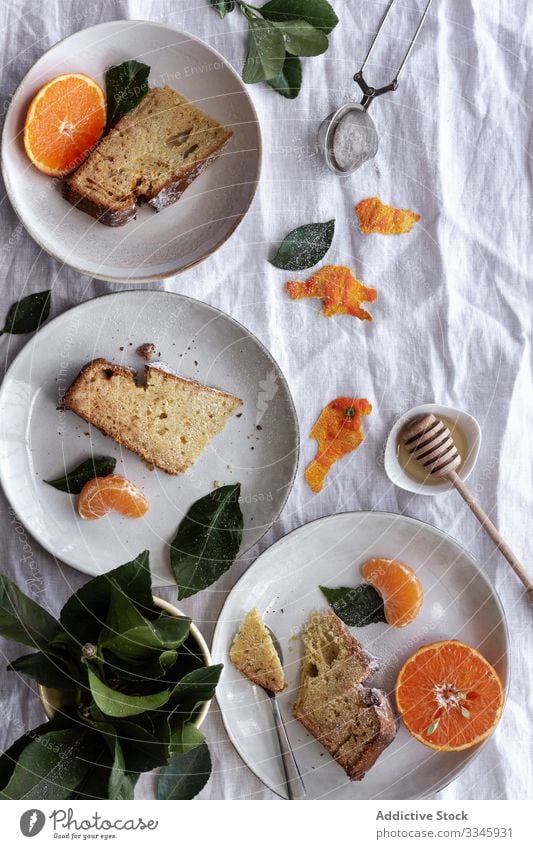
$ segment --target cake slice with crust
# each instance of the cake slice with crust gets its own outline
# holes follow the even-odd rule
[[[239,671],[253,682],[271,692],[279,692],[285,688],[284,674],[279,657],[269,633],[257,608],[255,608],[247,613],[240,628],[233,641],[230,651],[230,659]]]
[[[315,612],[303,628],[303,657],[300,686],[293,714],[345,770],[351,780],[361,780],[396,735],[396,724],[390,704],[385,693],[378,689],[368,687],[363,682],[377,670],[377,663],[366,652],[331,609],[321,613]]]
[[[147,364],[144,368],[145,383],[141,385],[136,384],[136,371],[100,358],[87,364],[66,392],[63,403],[65,408],[74,412],[120,444],[135,452],[148,462],[170,474],[177,475],[186,471],[198,458],[208,445],[224,427],[228,418],[242,405],[242,401],[233,395],[182,377],[158,363]]]

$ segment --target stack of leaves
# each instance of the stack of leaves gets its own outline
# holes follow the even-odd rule
[[[259,9],[239,0],[209,0],[223,18],[237,6],[247,19],[249,26],[248,52],[242,74],[245,83],[267,82],[272,88],[285,97],[292,99],[298,95],[302,82],[302,65],[299,57],[308,57],[323,54],[329,47],[328,35],[338,23],[337,15],[328,0],[270,0]]]
[[[158,784],[158,798],[188,799],[194,797],[208,780],[211,766],[208,748],[194,721],[199,705],[213,697],[222,666],[206,666],[191,635],[189,618],[171,616],[153,605],[148,551],[132,561],[90,581],[67,601],[57,620],[4,576],[0,577],[0,635],[37,650],[12,662],[8,668],[31,678],[43,686],[61,691],[61,708],[52,720],[23,735],[0,758],[0,799],[132,799],[139,774],[161,766]]]

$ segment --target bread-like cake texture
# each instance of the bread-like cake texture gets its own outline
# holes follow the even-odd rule
[[[392,709],[385,693],[377,689],[365,686],[363,682],[377,670],[377,664],[365,651],[331,609],[321,613],[315,612],[303,629],[303,657],[300,686],[293,714],[345,770],[351,780],[361,780],[396,735],[396,724]]]
[[[210,442],[224,427],[228,418],[242,405],[242,401],[233,395],[182,377],[156,363],[144,365],[144,385],[136,385],[136,372],[102,358],[98,358],[87,364],[64,395],[64,407],[74,412],[117,442],[138,454],[148,462],[170,474],[177,475],[186,471],[198,458]]]
[[[255,608],[247,613],[240,628],[233,641],[230,651],[230,659],[239,671],[253,682],[271,692],[280,692],[286,686],[282,666],[270,635],[257,608]]]
[[[188,186],[217,155],[233,135],[232,131],[192,104],[181,94],[169,86],[150,90],[133,110],[121,118],[80,167],[63,182],[63,195],[71,203],[109,226],[118,226],[124,224],[135,215],[137,202],[148,202],[157,212],[177,201]]]

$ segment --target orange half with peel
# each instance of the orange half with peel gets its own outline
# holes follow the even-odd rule
[[[31,162],[42,172],[50,176],[63,176],[78,167],[102,136],[106,121],[106,99],[103,90],[92,78],[80,73],[71,73],[57,76],[41,87],[30,104],[24,126],[24,148]]]
[[[475,648],[456,640],[446,640],[423,646],[405,662],[398,676],[395,690],[397,707],[409,732],[426,746],[441,751],[460,751],[478,744],[490,735],[500,720],[504,704],[504,689],[497,673],[488,661]]]

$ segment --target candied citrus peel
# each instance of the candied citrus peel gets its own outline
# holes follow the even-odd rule
[[[364,302],[374,302],[377,297],[377,290],[367,287],[355,277],[353,273],[348,267],[328,265],[318,271],[305,281],[290,281],[286,286],[288,294],[292,299],[313,298],[319,298],[323,300],[322,314],[327,317],[339,314],[348,314],[363,320],[373,320],[371,315],[360,305]]]
[[[318,450],[315,458],[308,466],[305,473],[306,480],[313,491],[318,493],[323,488],[324,480],[332,465],[350,452],[358,448],[364,439],[361,417],[368,415],[372,412],[372,407],[368,400],[346,397],[340,397],[331,402],[321,413],[311,431],[310,436],[318,442]]]
[[[378,197],[370,197],[361,201],[355,208],[359,221],[360,230],[364,234],[378,233],[386,235],[397,235],[410,232],[416,222],[420,220],[420,215],[407,209],[402,209],[382,203]]]

